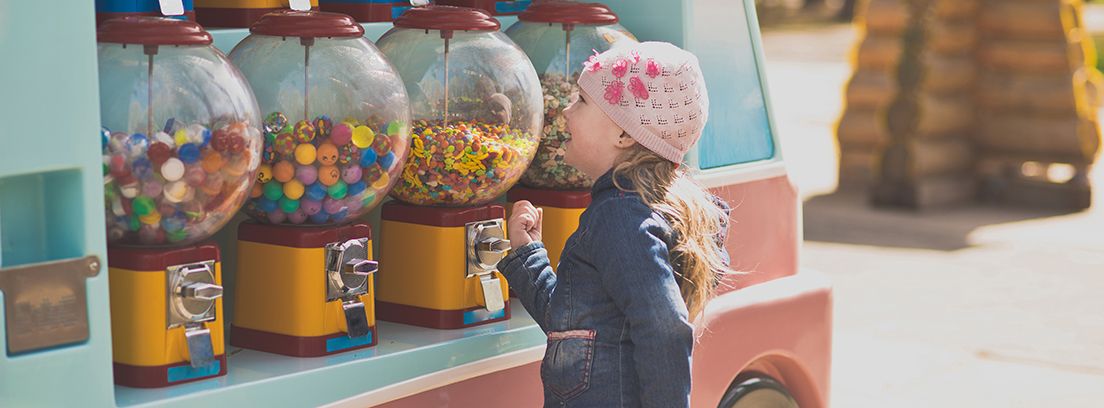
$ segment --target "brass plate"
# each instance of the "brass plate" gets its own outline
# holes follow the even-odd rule
[[[0,270],[0,289],[4,295],[7,348],[8,354],[18,354],[68,344],[86,341],[89,336],[86,284],[86,279],[98,275],[101,265],[99,258],[94,255],[81,258],[25,265]]]

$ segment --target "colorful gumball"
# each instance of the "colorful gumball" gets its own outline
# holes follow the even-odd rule
[[[264,123],[264,131],[272,133],[278,133],[286,127],[289,122],[287,117],[282,112],[273,112],[266,117]]]
[[[283,195],[288,198],[294,200],[298,200],[304,195],[305,189],[304,185],[297,180],[291,180],[283,185]]]
[[[314,140],[316,134],[316,130],[313,124],[309,121],[305,120],[301,120],[295,124],[294,129],[293,129],[296,141],[300,143],[309,143]]]
[[[338,164],[343,166],[351,163],[355,163],[359,162],[360,158],[360,149],[354,145],[350,144],[346,144],[339,148]]]
[[[353,144],[362,149],[371,146],[376,136],[370,127],[361,125],[363,126],[356,126],[353,130],[351,139]]]
[[[294,153],[295,158],[297,163],[304,166],[313,164],[315,162],[317,154],[316,149],[313,144],[304,143],[297,146]],[[299,123],[305,123],[304,121]]]
[[[334,144],[328,143],[322,143],[317,150],[317,161],[323,166],[332,166],[337,163],[339,156],[339,150]]]
[[[282,160],[273,167],[273,177],[278,181],[282,183],[290,181],[294,176],[295,171],[294,166],[290,161]]]
[[[340,172],[337,167],[333,166],[324,166],[319,169],[319,180],[323,185],[328,186],[332,186],[340,180]]]
[[[296,179],[304,185],[309,185],[314,183],[318,178],[318,171],[316,167],[312,166],[299,166],[296,170]]]
[[[296,146],[294,136],[290,133],[281,133],[276,136],[273,147],[277,155],[281,157],[286,157],[292,155]]]
[[[345,167],[342,171],[342,179],[346,184],[350,184],[358,182],[362,176],[362,171],[360,167],[356,166]]]
[[[390,137],[385,135],[380,136],[375,138],[371,148],[377,153],[377,156],[382,156],[386,154],[391,151],[391,141]]]
[[[340,123],[335,125],[334,124],[329,140],[333,145],[340,146],[350,143],[353,133],[353,129],[348,123]]]
[[[273,171],[272,166],[267,164],[263,164],[259,166],[256,181],[259,183],[266,183],[270,181],[273,177]]]
[[[329,116],[322,115],[314,119],[313,124],[315,128],[317,138],[326,138],[330,136],[332,131],[333,123]]]

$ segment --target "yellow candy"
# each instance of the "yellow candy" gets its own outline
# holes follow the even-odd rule
[[[186,131],[181,129],[174,133],[174,140],[177,146],[182,146],[189,142]]]
[[[390,180],[389,179],[388,173],[382,173],[379,179],[372,183],[372,187],[377,190],[382,190],[387,187]]]
[[[262,164],[259,168],[257,177],[257,181],[262,184],[271,181],[273,176],[273,172],[272,167],[268,164]]]
[[[375,136],[373,131],[368,126],[358,126],[353,129],[352,136],[352,142],[359,148],[366,148],[372,145]]]
[[[312,144],[304,143],[295,148],[294,155],[297,162],[303,165],[307,165],[312,164],[316,160],[317,154],[316,148]]]
[[[302,183],[297,180],[291,180],[283,185],[283,191],[285,196],[290,199],[294,200],[298,200],[304,194],[305,188]]]
[[[143,224],[152,225],[158,225],[161,220],[161,215],[158,211],[154,211],[149,214],[144,216],[140,216],[139,219]]]

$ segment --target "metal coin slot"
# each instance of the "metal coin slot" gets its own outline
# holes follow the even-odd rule
[[[505,221],[501,219],[466,224],[467,269],[466,276],[470,278],[479,275],[491,273],[496,270],[497,263],[506,256],[509,249],[509,240],[505,239]]]
[[[222,297],[224,288],[216,283],[214,271],[214,259],[196,263],[168,267],[166,276],[168,293],[168,328],[185,326],[190,323],[212,321],[216,319],[216,300]]]
[[[363,238],[336,243],[330,243],[325,246],[325,267],[327,283],[327,302],[341,300],[345,317],[348,337],[352,338],[366,335],[369,331],[369,327],[364,304],[359,300],[359,296],[367,293],[369,289],[367,284],[369,276],[378,271],[378,262],[368,259],[368,240]]]
[[[505,221],[501,219],[491,220],[466,224],[467,269],[466,278],[479,278],[482,291],[485,308],[491,312],[504,309],[505,304],[500,285],[500,281],[493,273],[497,267],[497,263],[505,257],[510,247],[510,241],[505,238]]]
[[[367,238],[361,238],[338,243],[329,243],[325,247],[327,286],[327,302],[345,298],[351,298],[367,293],[367,278],[378,270],[378,262],[367,259],[368,243]]]

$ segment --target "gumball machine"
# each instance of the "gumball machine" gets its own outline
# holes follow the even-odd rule
[[[435,328],[459,328],[508,319],[507,281],[494,267],[510,247],[505,235],[504,208],[492,203],[518,181],[535,154],[540,136],[542,104],[539,80],[529,60],[506,35],[499,32],[500,23],[482,10],[444,6],[429,6],[407,10],[378,42],[380,49],[392,60],[407,85],[414,119],[411,150],[400,181],[391,194],[396,200],[383,205],[381,254],[386,270],[379,280],[377,303],[380,319]]]
[[[284,10],[263,15],[250,29],[251,34],[235,47],[229,56],[252,85],[265,118],[261,171],[244,211],[254,219],[239,225],[235,305],[231,345],[298,357],[319,356],[376,345],[373,274],[378,268],[372,257],[371,228],[357,220],[377,206],[399,178],[410,147],[409,101],[401,78],[379,50],[363,36],[364,28],[347,15],[326,12]]]
[[[597,52],[602,52],[623,41],[635,42],[636,38],[619,24],[617,15],[607,6],[596,3],[581,3],[562,1],[549,1],[534,4],[518,16],[518,22],[505,31],[527,54],[538,71],[544,95],[544,124],[541,142],[533,162],[521,179],[521,185],[510,190],[507,201],[527,200],[544,209],[543,241],[548,249],[551,265],[556,265],[568,237],[577,229],[579,217],[590,202],[589,189],[593,181],[581,172],[564,162],[565,145],[571,138],[562,113],[578,92],[577,80],[587,58]]]
[[[157,17],[126,17],[105,22],[97,32],[103,150],[112,333],[115,383],[135,387],[161,387],[225,374],[220,253],[217,246],[201,243],[226,224],[247,199],[260,162],[263,142],[259,109],[247,82],[223,54],[212,46],[212,36],[195,22]]]

